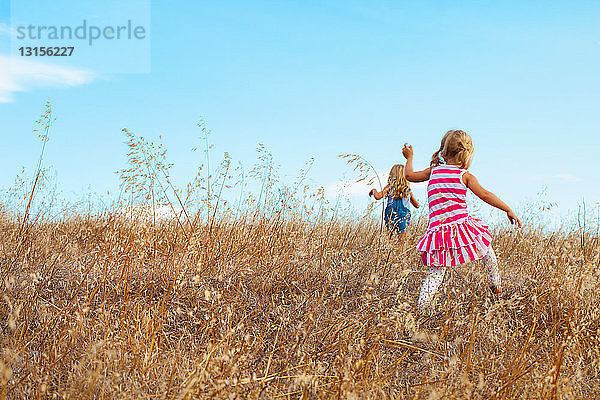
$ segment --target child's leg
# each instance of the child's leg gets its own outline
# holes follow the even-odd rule
[[[408,227],[410,220],[410,213],[407,213],[403,215],[398,223],[398,244],[401,252],[404,252],[406,249],[406,231]]]
[[[406,247],[406,243],[405,232],[403,232],[398,234],[398,244],[401,252],[404,252]]]
[[[487,254],[483,257],[482,261],[488,275],[492,287],[492,291],[497,294],[502,292],[501,280],[499,272],[497,259],[494,251],[491,245],[488,248]]]
[[[440,286],[443,280],[446,268],[444,267],[429,267],[429,273],[422,285],[418,301],[418,309],[422,312],[426,310],[439,286]]]

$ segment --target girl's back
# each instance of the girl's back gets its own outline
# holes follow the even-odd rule
[[[467,188],[462,179],[465,170],[453,165],[443,165],[432,168],[428,188],[429,218],[429,227],[430,229],[451,223],[462,222],[468,217],[466,199]]]
[[[395,199],[393,195],[389,195],[385,198],[387,199],[386,206],[391,206],[395,203],[399,203],[403,207],[409,210],[410,200],[410,196],[401,198],[396,198]]]

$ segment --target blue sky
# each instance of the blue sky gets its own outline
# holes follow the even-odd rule
[[[564,212],[575,209],[584,197],[589,205],[600,200],[596,163],[600,149],[600,74],[600,2],[507,1],[491,2],[372,2],[336,1],[226,2],[151,2],[151,72],[138,74],[108,73],[65,61],[54,69],[45,59],[22,60],[10,48],[10,6],[0,5],[0,134],[2,145],[0,188],[9,186],[22,166],[33,167],[39,147],[31,130],[45,100],[51,97],[57,118],[47,150],[47,163],[52,165],[65,193],[75,195],[91,188],[97,192],[116,191],[119,181],[115,171],[125,166],[125,148],[120,130],[125,127],[151,139],[161,135],[173,162],[176,181],[190,180],[201,155],[189,150],[199,143],[195,122],[203,116],[211,129],[216,157],[226,151],[249,168],[254,162],[256,144],[265,143],[280,161],[283,174],[293,176],[310,156],[317,158],[312,174],[313,183],[333,189],[340,179],[352,176],[337,154],[358,152],[384,172],[402,159],[400,149],[406,140],[415,146],[415,165],[425,167],[446,129],[464,129],[472,135],[477,150],[471,169],[482,184],[515,206],[534,198],[543,187]],[[369,200],[361,195],[354,202],[361,208]],[[68,16],[69,8],[61,8],[62,17]],[[5,67],[10,60],[19,68]],[[415,191],[424,199],[422,187]],[[135,6],[128,10],[135,19]]]

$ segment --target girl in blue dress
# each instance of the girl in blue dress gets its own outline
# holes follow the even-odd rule
[[[380,193],[375,188],[369,192],[369,196],[373,196],[377,201],[386,196],[386,205],[384,213],[384,219],[391,237],[396,232],[402,250],[404,250],[404,234],[410,222],[411,213],[410,212],[410,203],[417,209],[419,204],[413,195],[408,182],[404,175],[404,165],[397,164],[391,168],[388,179],[388,183]]]

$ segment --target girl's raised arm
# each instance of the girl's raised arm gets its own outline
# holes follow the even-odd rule
[[[405,165],[404,172],[406,179],[411,182],[421,182],[426,181],[430,178],[431,169],[430,167],[424,170],[420,171],[413,171],[412,161],[413,155],[413,148],[405,142],[402,152],[407,161]]]
[[[478,197],[486,203],[503,211],[506,212],[508,218],[511,224],[515,224],[519,227],[521,227],[521,222],[508,205],[507,205],[499,198],[493,193],[485,189],[480,185],[478,181],[473,175],[467,172],[463,176],[463,181],[468,188]]]
[[[386,195],[389,189],[389,185],[386,185],[382,191],[380,192],[379,193],[376,189],[372,189],[369,193],[369,196],[375,196],[373,197],[377,200],[379,200]]]

